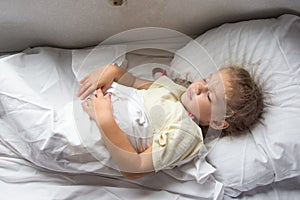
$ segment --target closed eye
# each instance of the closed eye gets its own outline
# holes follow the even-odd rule
[[[211,93],[209,91],[207,94],[208,101],[211,103],[212,103],[212,100],[210,96]]]
[[[212,100],[210,96],[211,93],[209,91],[207,94],[207,95],[208,100],[211,104]],[[206,85],[207,83],[207,79],[205,78],[201,79],[203,80]]]

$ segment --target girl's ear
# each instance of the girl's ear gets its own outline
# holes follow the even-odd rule
[[[227,121],[225,120],[221,121],[213,120],[210,122],[210,126],[215,129],[219,130],[226,129],[229,125]]]

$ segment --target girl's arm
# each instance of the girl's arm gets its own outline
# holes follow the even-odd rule
[[[114,64],[109,64],[109,65],[101,67],[95,70],[85,77],[80,81],[80,85],[81,85],[78,91],[77,96],[81,98],[82,100],[84,99],[93,92],[98,89],[101,89],[103,93],[104,92],[109,88],[114,81],[126,86],[133,87],[139,89],[148,89],[153,82],[148,80],[141,79],[134,76],[130,73],[122,69],[116,65]]]
[[[137,153],[130,143],[126,136],[123,132],[119,127],[115,121],[112,112],[112,107],[110,97],[109,95],[103,96],[102,90],[97,90],[97,96],[91,95],[87,101],[82,104],[83,108],[89,115],[97,124],[104,139],[106,145],[113,159],[119,167],[125,177],[130,178],[136,178],[141,177],[150,173],[154,171],[153,163],[152,158],[152,148],[150,147],[145,151],[141,153]]]
[[[119,67],[115,65],[113,65],[111,66],[110,67],[115,70],[116,77],[115,75],[114,81],[126,86],[131,87],[133,87],[137,89],[148,89],[153,82],[153,81],[142,79],[134,76],[130,73],[125,70],[124,70]]]

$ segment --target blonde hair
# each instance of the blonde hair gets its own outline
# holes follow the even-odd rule
[[[229,83],[225,88],[226,98],[226,106],[227,104],[226,112],[226,116],[225,120],[228,122],[229,126],[222,131],[221,137],[226,136],[234,136],[241,135],[253,125],[257,122],[262,114],[264,105],[263,96],[261,90],[256,83],[248,71],[240,67],[234,66],[228,66],[219,70],[224,70],[230,76]]]
[[[230,77],[229,82],[225,89],[226,99],[226,113],[225,120],[228,122],[229,126],[222,130],[221,137],[228,136],[236,136],[244,134],[249,128],[257,122],[262,114],[264,105],[263,96],[261,90],[256,83],[248,71],[241,67],[235,66],[229,66],[219,69],[226,71]],[[187,88],[192,82],[188,80],[183,79],[176,77],[172,77],[174,82]],[[154,78],[154,74],[158,72],[162,72],[165,71],[159,68],[155,68],[152,72]],[[206,133],[208,127],[202,127]]]

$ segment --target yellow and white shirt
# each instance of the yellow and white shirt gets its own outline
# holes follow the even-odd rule
[[[152,155],[155,171],[175,166],[179,164],[183,161],[191,158],[197,154],[203,145],[203,138],[201,129],[188,115],[180,100],[181,95],[187,89],[177,84],[165,76],[162,76],[151,85],[149,89],[145,90],[140,90],[138,91],[143,97],[147,114],[149,118],[153,134],[152,151]]]

